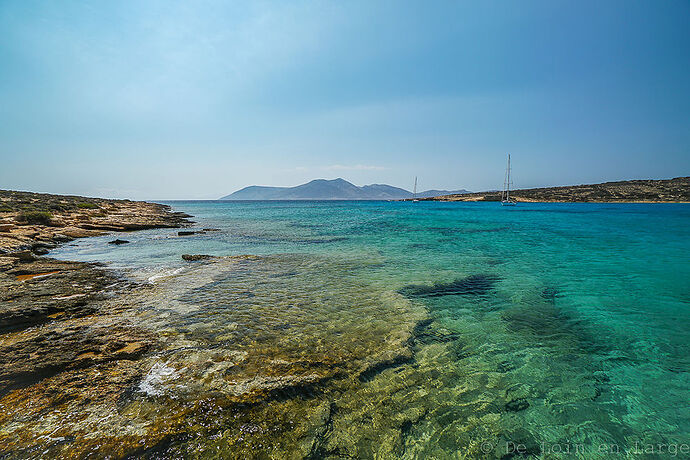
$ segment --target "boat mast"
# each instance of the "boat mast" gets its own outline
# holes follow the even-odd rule
[[[504,188],[502,196],[502,200],[505,201],[509,201],[510,176],[510,168],[511,170],[510,161],[510,154],[507,154],[507,165],[505,175],[504,184]]]
[[[413,199],[416,199],[417,187],[417,176],[415,176],[414,186],[413,191]]]
[[[506,201],[510,201],[510,152],[508,155],[508,184],[506,184]]]

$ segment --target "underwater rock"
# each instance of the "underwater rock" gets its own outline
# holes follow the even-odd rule
[[[370,364],[361,372],[358,377],[360,382],[367,382],[372,380],[376,376],[385,370],[409,363],[413,361],[413,355],[410,349],[404,348],[397,354],[388,359],[384,359]]]
[[[178,236],[189,236],[193,235],[198,232],[192,231],[178,231]]]
[[[411,343],[416,344],[447,343],[457,341],[460,337],[460,335],[445,328],[434,327],[435,325],[434,320],[430,318],[418,322],[413,329],[411,337]]]
[[[336,403],[332,402],[327,402],[318,407],[314,417],[316,420],[316,427],[313,431],[311,438],[311,444],[308,455],[305,458],[312,459],[317,459],[326,457],[328,455],[328,451],[326,448],[327,436],[333,432],[333,418],[338,409]]]
[[[177,379],[180,375],[176,369],[167,365],[167,363],[156,363],[149,371],[139,383],[136,390],[149,396],[162,396],[166,391],[166,387],[169,383],[169,381]]]
[[[197,261],[206,260],[214,258],[214,256],[201,254],[184,254],[181,256],[183,260],[188,261]]]
[[[541,297],[551,302],[552,303],[554,303],[556,298],[557,298],[559,293],[557,289],[548,287],[543,289],[541,293]]]
[[[414,326],[412,331],[412,335],[415,336],[421,335],[426,328],[430,326],[433,322],[433,318],[424,318],[424,319],[417,321],[417,322]]]
[[[120,239],[118,239],[108,242],[108,244],[119,245],[125,244],[129,243],[129,241]]]
[[[465,278],[460,278],[448,283],[436,283],[432,285],[408,285],[399,290],[399,293],[407,297],[427,298],[453,295],[476,296],[485,295],[499,279],[498,276],[477,274],[478,275],[471,275]]]
[[[304,241],[305,243],[320,244],[339,242],[348,240],[348,238],[346,237],[332,237],[328,238],[323,238],[305,239]]]
[[[329,376],[325,377],[315,374],[302,375],[304,376],[291,375],[287,375],[271,377],[265,376],[258,376],[235,384],[232,388],[232,393],[236,396],[242,396],[244,397],[253,396],[258,399],[271,400],[280,400],[295,397],[311,397],[315,394],[316,386],[322,384],[331,378]]]
[[[504,439],[499,442],[497,446],[498,454],[501,460],[507,460],[515,458],[539,458],[542,453],[541,445],[534,439],[533,435],[523,428],[519,428],[504,435]]]
[[[118,326],[94,327],[89,319],[83,318],[78,320],[58,322],[46,327],[27,330],[16,337],[14,341],[0,346],[0,397],[12,389],[26,387],[46,378],[68,370],[79,369],[106,362],[123,359],[129,360],[136,359],[149,349],[153,342],[149,335],[143,331],[131,326]]]
[[[552,302],[544,301],[540,301],[528,304],[516,306],[501,312],[501,319],[506,322],[508,327],[511,331],[532,334],[553,339],[564,336],[563,334],[573,333],[576,331],[570,331],[571,319],[564,313],[556,308]]]
[[[596,401],[602,394],[603,393],[603,389],[601,387],[597,386],[595,386],[594,389],[594,395],[590,398],[592,401]]]
[[[515,364],[509,361],[506,360],[499,363],[498,362],[497,368],[497,372],[504,373],[510,372],[516,368]]]
[[[0,399],[1,414],[0,419],[0,458],[35,458],[38,450],[43,458],[84,458],[94,454],[101,458],[136,458],[129,456],[141,444],[131,440],[132,435],[140,432],[141,425],[135,420],[117,416],[118,404],[127,388],[133,384],[141,373],[141,360],[120,359],[69,370],[45,378],[33,385],[13,390]]]
[[[512,412],[516,412],[524,410],[528,408],[529,404],[526,399],[522,398],[518,398],[505,403],[505,409]]]

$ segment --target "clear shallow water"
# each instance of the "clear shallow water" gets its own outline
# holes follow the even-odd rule
[[[670,204],[527,204],[505,209],[495,203],[299,202],[171,202],[175,209],[193,215],[198,227],[220,231],[178,238],[176,230],[150,230],[126,235],[131,244],[113,247],[108,236],[81,240],[50,253],[59,258],[105,262],[140,279],[153,279],[158,287],[141,316],[154,329],[168,331],[169,345],[154,361],[140,386],[152,396],[195,401],[214,391],[236,396],[238,383],[265,376],[265,361],[298,363],[301,356],[312,364],[289,374],[318,381],[345,380],[307,398],[280,398],[252,411],[251,419],[262,429],[240,438],[218,427],[207,429],[213,440],[177,441],[171,453],[203,452],[211,446],[227,453],[261,452],[268,456],[335,455],[425,457],[501,457],[522,443],[529,454],[558,459],[566,448],[581,458],[611,458],[602,445],[620,449],[621,457],[638,458],[646,445],[690,444],[690,264],[690,206]],[[181,254],[258,255],[259,259],[204,265],[182,262]],[[241,355],[244,362],[237,377],[219,376],[187,351],[190,346],[215,363],[232,363]],[[313,418],[328,406],[327,431],[306,447],[288,441],[298,432],[308,439]],[[367,363],[402,346],[410,343],[414,356],[367,371]],[[649,458],[669,456],[657,446]],[[175,392],[174,381],[194,382]],[[271,419],[275,426],[297,425],[270,431]],[[160,406],[160,418],[171,418]],[[339,367],[335,378],[330,365]]]

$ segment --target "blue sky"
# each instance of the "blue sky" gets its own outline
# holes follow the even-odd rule
[[[403,1],[298,2],[131,2],[1,1],[0,11],[0,188],[144,199],[216,198],[247,185],[296,185],[311,179],[343,177],[359,185],[382,182],[411,189],[414,175],[419,176],[419,188],[491,189],[501,187],[506,152],[513,154],[515,187],[586,183],[634,178],[667,178],[690,174],[690,1],[407,2]]]

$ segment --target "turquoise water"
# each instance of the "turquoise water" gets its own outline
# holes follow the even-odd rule
[[[511,209],[492,203],[379,202],[169,202],[174,209],[194,215],[195,227],[218,230],[184,237],[169,229],[137,232],[124,236],[131,244],[120,246],[107,245],[112,235],[80,240],[50,253],[55,258],[103,262],[134,277],[157,282],[171,276],[178,291],[189,282],[189,291],[174,294],[195,311],[166,325],[211,349],[241,347],[263,341],[290,350],[288,360],[303,353],[326,353],[332,343],[348,351],[337,359],[358,361],[390,343],[374,340],[402,327],[405,311],[422,313],[412,331],[413,358],[378,370],[325,396],[338,410],[316,456],[354,455],[360,457],[498,458],[517,454],[547,457],[611,458],[611,450],[621,458],[666,458],[690,443],[690,206],[681,204],[522,204]],[[242,272],[181,261],[181,254],[258,255],[258,262],[247,262]],[[252,452],[274,457],[290,435],[282,431],[252,446]],[[223,328],[229,323],[252,326],[254,332],[229,334]],[[396,446],[389,446],[379,437],[396,429]],[[213,282],[200,284],[198,270],[208,270]],[[191,452],[185,442],[178,442],[170,452]],[[288,314],[289,305],[301,303],[312,307]],[[272,313],[282,326],[268,333]],[[243,446],[225,444],[215,446],[233,453]],[[195,441],[194,448],[204,450],[206,441]],[[286,340],[292,334],[304,341]]]

